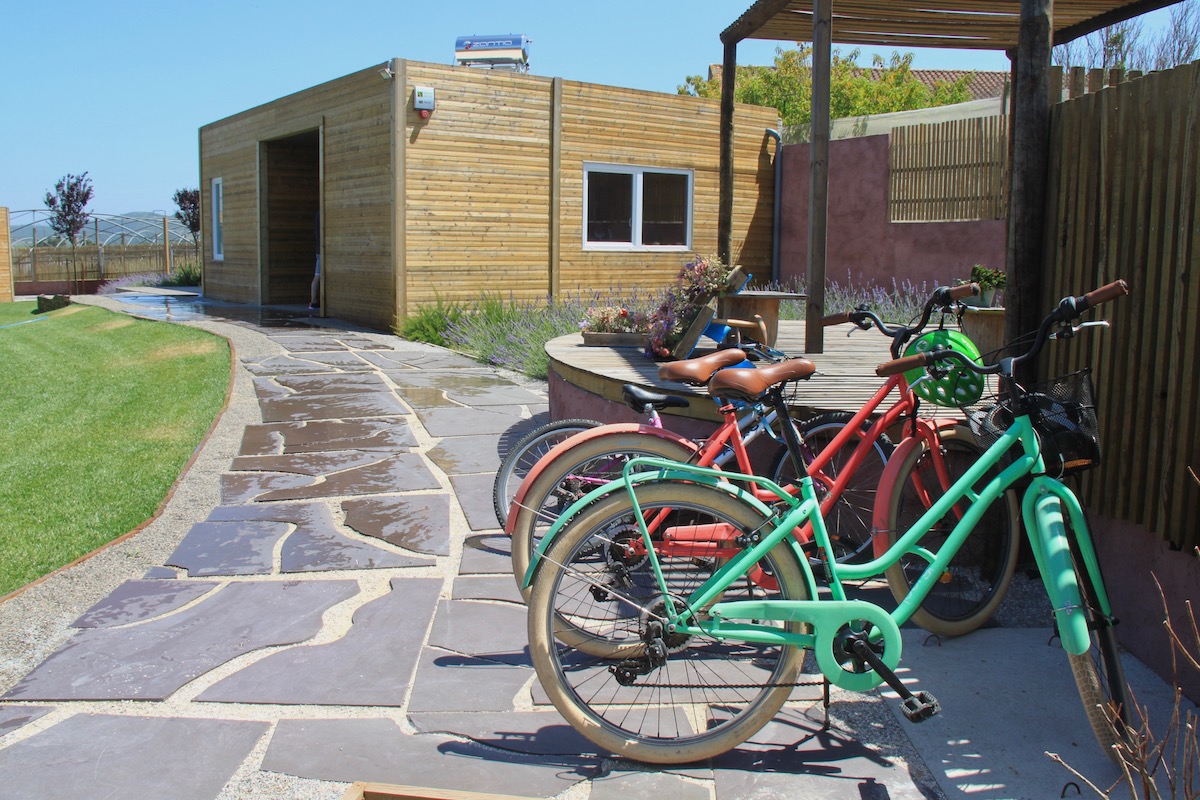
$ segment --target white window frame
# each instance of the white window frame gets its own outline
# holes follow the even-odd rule
[[[694,196],[694,170],[657,167],[623,165],[595,162],[584,162],[583,189],[582,246],[585,251],[601,251],[686,252],[692,250]],[[643,176],[647,173],[682,175],[687,176],[687,198],[685,243],[676,245],[641,244],[643,213]],[[616,173],[633,175],[632,221],[631,242],[593,242],[588,240],[589,198],[589,180],[591,172]]]
[[[215,261],[224,261],[223,198],[223,178],[213,178],[211,184],[212,244],[213,251],[212,256]]]

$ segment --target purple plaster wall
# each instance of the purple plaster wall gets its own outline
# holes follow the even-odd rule
[[[831,141],[829,157],[829,193],[826,280],[859,285],[871,283],[889,288],[894,281],[933,285],[951,285],[955,279],[966,278],[973,263],[1002,268],[1005,264],[1006,220],[961,222],[893,223],[888,220],[888,136],[884,135]],[[809,144],[787,145],[782,150],[781,245],[781,280],[786,283],[807,272],[809,181]]]

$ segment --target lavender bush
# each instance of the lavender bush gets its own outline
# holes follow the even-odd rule
[[[408,338],[442,344],[470,354],[479,361],[515,371],[537,379],[546,379],[548,370],[545,343],[553,338],[582,330],[590,320],[616,309],[626,309],[628,317],[647,318],[662,306],[670,287],[657,291],[610,289],[603,291],[568,293],[561,297],[538,300],[521,300],[488,294],[472,305],[456,306],[450,314],[444,309],[419,309],[409,320],[415,323],[397,332]],[[893,282],[892,288],[844,286],[833,281],[827,288],[825,306],[828,314],[851,309],[865,303],[888,321],[905,322],[919,315],[932,287],[905,282]],[[784,301],[781,305],[781,320],[800,320],[804,318],[804,302]],[[791,291],[804,291],[803,284],[785,287]],[[430,326],[437,328],[437,339],[431,338]]]

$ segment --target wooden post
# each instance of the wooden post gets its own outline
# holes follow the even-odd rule
[[[732,264],[732,226],[734,183],[733,132],[734,95],[736,76],[736,60],[737,40],[732,40],[724,43],[720,108],[718,228],[717,256],[726,264]]]
[[[562,184],[562,108],[563,78],[554,77],[551,84],[550,160],[549,171],[550,186],[548,276],[548,289],[551,297],[558,298],[561,290]]]
[[[406,201],[407,87],[406,60],[394,58],[389,65],[393,73],[391,89],[392,127],[391,137],[392,184],[392,254],[394,325],[400,325],[407,317],[407,255],[406,234],[407,230]],[[322,300],[322,315],[326,313],[325,299],[323,295]]]
[[[824,302],[828,192],[828,158],[830,126],[832,0],[814,0],[813,25],[812,88],[812,131],[810,151],[810,192],[809,213],[805,353],[814,354],[823,352],[823,327],[820,320],[824,315]]]
[[[1010,341],[1035,328],[1047,311],[1042,297],[1046,188],[1049,159],[1050,109],[1048,89],[1052,44],[1052,16],[1053,0],[1022,0],[1020,28],[1016,60],[1015,106],[1007,263],[1009,289],[1006,293],[1006,339]]]

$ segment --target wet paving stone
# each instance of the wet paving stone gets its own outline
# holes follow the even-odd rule
[[[500,465],[501,460],[498,454],[498,436],[493,434],[447,437],[428,451],[427,456],[449,476],[477,473],[489,473],[493,478]]]
[[[378,462],[383,456],[377,451],[338,450],[326,452],[280,455],[274,456],[241,456],[234,459],[231,464],[231,470],[241,472],[256,471],[299,474],[311,476],[325,475]]]
[[[106,598],[91,607],[71,625],[77,628],[112,627],[145,621],[173,611],[201,597],[220,585],[214,582],[168,580],[131,580],[123,583]]]
[[[266,575],[274,572],[274,551],[279,540],[295,529],[290,522],[263,520],[243,520],[239,521],[198,523],[191,528],[167,560],[167,564],[187,570],[189,577],[251,575]]]
[[[495,529],[500,526],[495,510],[493,497],[495,476],[489,473],[475,475],[463,475],[451,476],[450,480],[470,528],[475,531]]]
[[[280,549],[280,572],[285,573],[429,566],[432,560],[399,553],[351,538],[339,530],[328,507],[318,503],[281,503],[249,506],[223,506],[213,510],[206,522],[193,526],[168,561],[170,565],[187,569],[192,576],[215,575],[267,574],[274,572],[273,554],[280,536],[288,537]]]
[[[455,599],[495,600],[523,604],[523,600],[515,581],[510,575],[481,575],[479,576],[460,576],[455,579],[453,585],[453,595]]]
[[[253,474],[225,474],[220,477],[220,495],[222,504],[228,505],[249,503],[271,491],[296,488],[313,485],[316,481],[312,477],[294,474],[255,473]]]
[[[390,391],[390,388],[380,375],[373,373],[360,373],[338,374],[324,373],[326,374],[288,375],[253,378],[253,384],[258,399],[279,399],[298,396],[346,393]]]
[[[208,702],[265,703],[299,705],[401,706],[408,692],[429,619],[441,588],[441,579],[407,579],[392,579],[390,593],[365,604],[354,613],[349,631],[340,639],[326,644],[295,647],[267,656],[213,685],[198,696],[198,700]]]
[[[404,402],[413,409],[454,408],[461,408],[460,404],[449,399],[444,392],[437,388],[421,387],[398,386],[395,391]]]
[[[410,715],[409,720],[420,733],[447,734],[457,735],[496,749],[534,755],[570,755],[593,754],[597,752],[596,746],[576,731],[555,711],[496,713],[450,713],[438,714],[426,713]],[[638,797],[647,795],[628,795],[628,797]]]
[[[543,394],[533,392],[510,381],[491,375],[440,374],[422,371],[408,372],[391,372],[385,373],[398,386],[401,393],[417,389],[431,389],[445,394],[448,399],[459,404],[475,407],[480,406],[540,404],[548,402]]]
[[[2,705],[0,709],[0,736],[3,736],[22,727],[27,724],[51,712],[54,708],[50,707],[12,705]],[[0,761],[4,757],[0,755]]]
[[[262,769],[310,778],[344,782],[361,781],[519,796],[552,797],[601,772],[600,760],[565,756],[529,756],[500,751],[440,735],[406,735],[394,721],[382,719],[330,720],[283,719],[279,722],[263,760]]]
[[[494,369],[467,357],[445,350],[432,350],[425,348],[407,350],[398,350],[363,353],[361,357],[382,368],[389,369],[397,366],[428,371],[456,371],[461,370],[474,371],[484,374],[495,374]]]
[[[415,447],[418,442],[404,417],[347,420],[324,420],[304,422],[277,423],[247,426],[243,435],[240,455],[280,455],[341,450],[373,450],[400,451]]]
[[[464,542],[464,547],[459,569],[460,575],[490,574],[512,574],[511,539],[502,532],[471,535]]]
[[[485,434],[501,434],[515,422],[523,418],[521,408],[498,406],[484,409],[460,408],[416,409],[417,416],[429,434],[436,438]]]
[[[374,463],[324,476],[316,482],[301,486],[273,489],[255,497],[258,502],[305,499],[439,489],[440,485],[419,454],[407,453],[384,457]]]
[[[267,723],[227,720],[140,717],[79,714],[0,752],[0,785],[6,798],[172,798],[176,800],[209,800],[217,796],[268,728]]]
[[[515,665],[531,666],[528,650],[527,617],[525,606],[506,603],[494,603],[472,600],[442,600],[438,605],[429,639],[430,646],[482,659]]]
[[[342,501],[342,508],[345,513],[345,524],[360,534],[380,539],[411,551],[438,556],[449,556],[449,498],[442,494],[432,495],[411,495],[391,497],[374,497]]]
[[[275,356],[259,359],[243,359],[242,364],[253,376],[270,376],[277,375],[342,372],[368,372],[374,369],[371,365],[353,353],[314,353],[303,356]]]
[[[501,663],[494,659],[470,656],[428,648],[422,651],[408,708],[410,712],[423,712],[510,711],[514,709],[516,699],[534,677],[533,668]]]
[[[318,352],[339,349],[362,350],[390,350],[390,345],[375,341],[366,337],[345,332],[323,333],[314,332],[302,334],[279,334],[272,336],[272,340],[291,352]]]
[[[335,581],[231,583],[179,613],[126,628],[94,628],[78,631],[66,644],[19,682],[4,698],[22,700],[162,700],[196,678],[235,657],[263,647],[298,643],[314,636],[321,626],[321,615],[333,605],[354,595],[358,591],[355,581]]]
[[[349,419],[371,417],[391,417],[405,414],[408,410],[392,392],[370,392],[372,393],[309,395],[276,400],[264,399],[260,403],[264,422],[282,422],[329,419]]]

